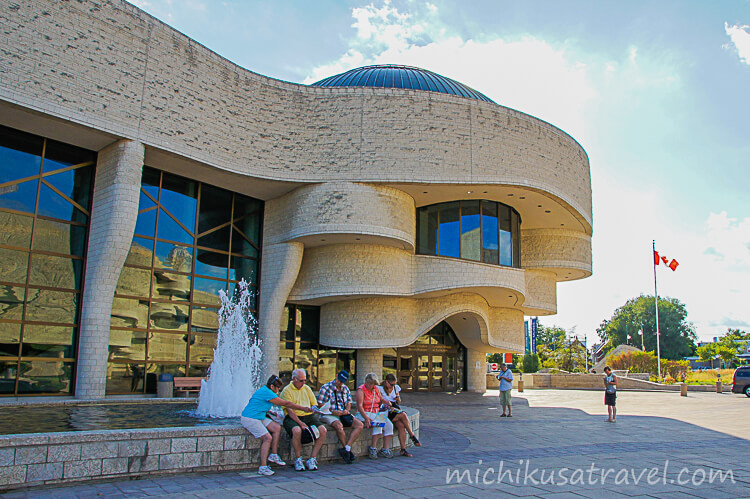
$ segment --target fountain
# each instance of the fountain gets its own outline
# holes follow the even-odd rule
[[[3,417],[0,423],[0,494],[13,488],[57,484],[92,479],[121,479],[176,472],[233,470],[257,466],[260,440],[251,437],[237,420],[248,400],[261,383],[261,352],[256,320],[251,313],[252,290],[243,279],[230,297],[220,291],[219,328],[213,362],[209,368],[208,379],[202,383],[197,410],[193,401],[156,399],[88,401],[67,400],[40,404],[20,402],[3,407]],[[319,454],[323,460],[335,459],[339,444],[332,431]],[[354,444],[353,451],[358,455],[366,455],[368,438],[363,436]],[[419,433],[419,415],[416,410],[401,407],[407,412],[413,429]],[[290,448],[284,434],[285,443],[279,448],[283,459],[292,459]]]
[[[196,414],[200,416],[222,418],[239,417],[252,394],[261,386],[261,359],[262,353],[257,333],[257,321],[251,311],[250,300],[253,294],[247,282],[243,278],[236,288],[231,298],[223,291],[219,291],[221,306],[219,313],[219,326],[216,346],[212,363],[208,371],[208,379],[202,382]]]

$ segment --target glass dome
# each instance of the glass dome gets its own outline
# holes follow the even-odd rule
[[[429,91],[455,95],[487,102],[494,102],[483,94],[463,84],[430,71],[414,67],[398,65],[374,65],[354,69],[324,79],[312,84],[312,86],[327,87],[365,87],[402,88]]]

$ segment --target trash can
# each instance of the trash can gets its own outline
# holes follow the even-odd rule
[[[157,398],[173,398],[173,375],[168,373],[158,375],[157,390]]]

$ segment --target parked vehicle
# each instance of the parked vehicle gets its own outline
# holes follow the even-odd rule
[[[744,393],[748,397],[750,397],[750,366],[741,366],[736,369],[733,376],[733,382],[732,393]]]

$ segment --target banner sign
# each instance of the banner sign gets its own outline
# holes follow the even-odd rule
[[[529,329],[529,323],[528,321],[524,321],[525,339],[525,354],[529,354],[531,350],[530,340]]]
[[[504,363],[508,364],[512,364],[513,362],[512,353],[505,353],[504,356]]]
[[[533,317],[531,324],[531,353],[536,355],[537,351],[537,331],[538,317]]]

